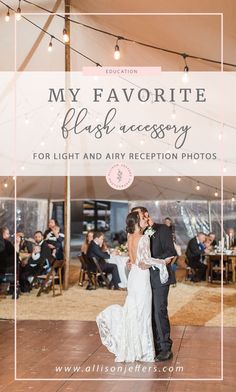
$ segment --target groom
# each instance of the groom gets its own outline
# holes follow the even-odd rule
[[[161,283],[160,278],[160,273],[158,268],[152,267],[150,269],[150,277],[152,290],[153,308],[153,314],[152,318],[153,332],[156,355],[156,362],[169,360],[174,356],[171,350],[172,346],[172,341],[170,337],[170,325],[167,308],[168,304],[168,299],[169,287],[174,281],[174,279],[170,263],[167,267],[169,275],[168,281],[164,284]],[[154,223],[150,217],[148,211],[145,207],[136,207],[131,210],[138,212],[142,218],[146,220],[148,227],[143,234],[150,236],[151,256],[155,258],[165,259],[176,255],[176,253],[173,241],[172,232],[167,225]]]

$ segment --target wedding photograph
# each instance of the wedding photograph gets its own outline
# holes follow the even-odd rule
[[[235,26],[236,4],[235,0],[144,0],[0,0],[0,136],[0,328],[2,338],[0,344],[0,392],[93,392],[163,392],[234,392],[236,387],[235,369],[236,363],[236,210],[235,106],[236,34]]]
[[[224,337],[225,362],[230,369],[235,329],[236,245],[235,240],[236,200],[235,177],[225,177],[223,197],[221,201],[221,177],[167,177],[136,177],[132,185],[123,191],[111,189],[103,177],[71,177],[71,193],[68,205],[65,177],[37,177],[1,178],[0,218],[1,222],[1,308],[0,315],[4,328],[4,337],[9,340],[6,350],[14,351],[10,338],[14,328],[14,316],[16,316],[15,333],[17,374],[18,378],[87,379],[88,384],[93,379],[142,379],[148,389],[148,379],[164,379],[160,385],[166,385],[166,379],[201,378],[219,378],[221,362],[221,344]],[[224,213],[223,236],[221,221],[222,209]],[[224,320],[222,320],[222,303],[224,299]],[[18,270],[14,276],[14,264]],[[69,213],[69,221],[64,219]]]

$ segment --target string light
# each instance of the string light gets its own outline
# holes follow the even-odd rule
[[[18,7],[16,12],[15,17],[17,21],[20,21],[22,16],[21,13],[21,7],[20,6],[21,0],[19,0],[19,2]]]
[[[118,37],[116,42],[114,54],[114,58],[115,60],[119,60],[120,58],[120,51],[118,43],[119,41],[119,37]]]
[[[189,77],[188,73],[189,71],[189,67],[188,67],[186,59],[189,56],[186,53],[182,54],[182,55],[184,62],[185,66],[184,67],[184,73],[182,77],[182,81],[185,83],[187,83],[189,81]]]
[[[177,182],[181,182],[181,177],[178,177],[177,180]]]
[[[10,11],[8,7],[7,15],[6,13],[5,20],[7,22],[9,22],[10,18]]]
[[[189,81],[189,77],[187,72],[189,72],[185,70],[183,75],[182,78],[183,83],[187,83]]]
[[[216,190],[214,194],[215,197],[218,197],[218,191]]]
[[[231,200],[233,201],[231,202],[235,202],[235,195],[233,195]]]
[[[4,187],[7,188],[8,186],[7,182],[4,182]]]
[[[64,27],[63,32],[63,39],[65,43],[68,43],[70,40],[66,27],[65,29]]]
[[[160,51],[174,55],[184,57],[184,56],[190,58],[204,61],[220,65],[222,64],[228,66],[232,67],[236,67],[236,64],[229,63],[225,62],[222,63],[221,61],[203,57],[191,55],[192,54],[184,54],[180,52],[169,49],[148,44],[147,43],[135,40],[128,37],[118,37],[116,34],[100,29],[94,27],[70,18],[68,16],[64,16],[60,14],[54,13],[55,16],[64,20],[68,20],[72,23],[82,26],[89,29],[109,36],[118,38],[124,40],[133,44],[141,45],[141,46]],[[53,13],[46,8],[34,3],[33,1],[23,0],[27,3],[38,8],[47,12],[48,13]],[[101,65],[79,52],[72,48],[71,49],[95,64],[100,67]],[[45,31],[40,27],[24,16],[24,19],[46,33],[46,34],[51,35]],[[8,6],[4,1],[0,0],[1,5],[2,4],[14,12],[16,12],[13,8]],[[61,40],[57,39],[59,42]]]
[[[52,52],[53,46],[53,45],[52,41],[54,37],[52,35],[48,46],[48,52]]]
[[[200,186],[201,185],[197,184],[196,189],[198,192],[200,190]]]

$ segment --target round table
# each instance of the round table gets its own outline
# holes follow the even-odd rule
[[[128,256],[116,255],[111,255],[110,259],[106,261],[117,265],[120,278],[121,282],[119,285],[120,288],[127,288],[127,280],[129,271],[128,270],[126,265],[127,261],[129,258]]]

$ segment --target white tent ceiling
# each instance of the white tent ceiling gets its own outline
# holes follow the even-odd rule
[[[220,60],[221,46],[221,25],[220,16],[212,15],[174,15],[145,16],[119,15],[94,15],[78,16],[74,15],[73,18],[93,26],[109,31],[118,35],[122,35],[151,44],[178,51]],[[110,0],[72,0],[72,12],[95,13],[99,12],[124,13],[141,13],[145,12],[168,13],[172,12],[185,13],[223,13],[224,23],[224,61],[236,64],[236,53],[235,49],[236,35],[236,0],[162,0],[130,1]],[[71,25],[71,45],[103,65],[109,65],[162,66],[163,70],[172,71],[183,70],[183,60],[177,56],[153,50],[122,41],[120,47],[122,55],[119,64],[113,58],[115,39],[76,25]],[[54,43],[52,54],[47,54],[48,37],[44,37],[36,50],[29,54],[30,50],[38,36],[40,31],[22,19],[17,25],[16,60],[18,69],[26,57],[29,61],[23,69],[30,71],[49,71],[64,70],[64,49],[62,45]],[[0,29],[1,39],[0,43],[1,57],[0,70],[14,70],[14,22],[12,17],[9,23],[0,23]],[[219,70],[219,66],[201,61],[188,59],[190,70],[201,70],[210,71]],[[61,38],[64,21],[55,16],[48,28],[49,33]],[[72,70],[76,71],[85,66],[93,64],[72,52]],[[27,17],[43,27],[48,15],[30,15]],[[41,11],[35,7],[28,4],[22,0],[22,11],[36,13]],[[51,1],[35,0],[33,2],[52,10],[56,0]],[[5,0],[6,3],[16,9],[18,1],[14,0]],[[6,7],[0,4],[0,13],[2,20],[6,12]],[[64,1],[58,0],[60,4],[58,11],[64,12]],[[224,70],[234,70],[226,66]]]
[[[73,15],[74,19],[110,32],[173,50],[189,53],[193,55],[220,60],[221,48],[221,16],[211,15],[180,16],[160,15],[145,16],[139,15]],[[148,13],[223,13],[224,23],[223,38],[224,62],[236,63],[236,0],[157,0],[130,0],[126,1],[114,0],[72,0],[72,12],[79,13]],[[214,198],[214,187],[220,188],[220,178],[201,178],[202,182],[213,186],[202,185],[200,191],[196,191],[196,180],[186,179],[177,184],[176,178],[166,177],[158,177],[136,178],[132,186],[124,192],[116,192],[107,185],[104,178],[91,178],[73,177],[72,182],[72,198],[89,198],[125,200],[137,199],[210,199]],[[0,71],[13,71],[15,67],[14,55],[16,46],[16,60],[17,68],[26,71],[64,71],[64,47],[54,42],[52,54],[47,52],[49,37],[43,36],[37,48],[32,48],[41,31],[23,20],[16,23],[17,30],[15,35],[13,17],[8,24],[3,22],[7,9],[0,3],[0,16],[2,20],[0,24],[0,50],[1,56]],[[119,63],[114,60],[113,55],[115,39],[73,24],[71,28],[71,45],[103,65],[156,66],[161,66],[164,71],[183,71],[183,58],[120,41],[121,57]],[[27,177],[17,179],[17,193],[18,197],[62,199],[64,191],[64,179],[60,177],[52,178],[36,178]],[[219,66],[201,61],[188,59],[189,70],[212,71],[220,70]],[[77,54],[71,52],[71,70],[75,71],[92,64]],[[48,28],[49,33],[61,38],[64,22],[55,16]],[[232,194],[236,193],[236,185],[233,177],[225,177],[226,198],[230,198]],[[14,196],[14,187],[10,179],[8,189],[1,186],[0,197]],[[48,15],[28,15],[29,19],[41,26],[47,21]],[[44,0],[33,0],[34,3],[52,10],[57,0],[50,1]],[[35,14],[40,11],[22,0],[22,11]],[[5,3],[16,9],[18,4],[17,0],[5,0]],[[59,4],[58,12],[64,12],[64,1],[58,0]],[[236,69],[229,67],[224,67],[228,72]]]
[[[136,177],[132,185],[127,189],[123,191],[117,191],[109,187],[104,177],[71,177],[71,199],[83,199],[118,200],[214,200],[220,200],[220,193],[221,181],[220,177],[197,177],[193,178],[183,177],[179,183],[176,177],[167,177],[161,176],[159,177]],[[64,185],[65,179],[61,177],[17,177],[17,198],[36,198],[60,200],[64,199]],[[229,199],[236,194],[236,177],[224,177],[224,198]],[[7,178],[8,187],[4,188],[3,184],[5,179],[0,177],[0,198],[5,197],[14,197],[14,182],[12,178]],[[217,188],[219,195],[216,199],[214,194]],[[196,190],[199,181],[200,191]]]

